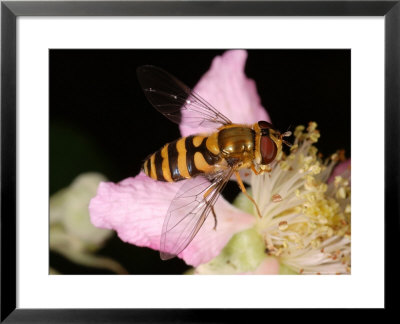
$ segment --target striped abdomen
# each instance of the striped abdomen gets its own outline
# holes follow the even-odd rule
[[[220,155],[212,153],[207,147],[207,140],[210,137],[202,136],[188,136],[167,144],[161,149],[153,154],[144,162],[143,167],[145,174],[156,180],[173,182],[193,177],[200,174],[209,173],[214,171],[214,165],[221,160]]]

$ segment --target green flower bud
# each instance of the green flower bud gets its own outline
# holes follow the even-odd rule
[[[266,257],[264,240],[260,234],[255,229],[251,228],[234,235],[219,255],[209,262],[196,268],[196,273],[203,274],[211,274],[215,273],[222,274],[237,274],[255,270],[264,259]]]

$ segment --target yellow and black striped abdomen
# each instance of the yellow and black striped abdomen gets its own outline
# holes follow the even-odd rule
[[[153,154],[144,162],[143,167],[145,174],[154,179],[160,181],[176,182],[177,181],[194,177],[201,174],[214,172],[214,165],[222,159],[219,154],[215,154],[209,151],[206,144],[208,137],[204,136],[188,136],[167,144],[161,149]]]

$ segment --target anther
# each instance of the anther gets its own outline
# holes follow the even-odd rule
[[[278,225],[279,230],[283,231],[287,229],[288,228],[288,224],[287,221],[281,221]]]

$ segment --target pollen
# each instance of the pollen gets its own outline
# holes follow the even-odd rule
[[[340,176],[335,176],[334,180],[334,184],[337,188],[343,181],[343,178]]]
[[[288,222],[286,221],[281,221],[278,226],[279,230],[283,231],[287,229],[288,227]]]
[[[289,170],[290,166],[289,163],[288,163],[285,161],[281,161],[279,165],[281,169],[285,171]]]
[[[328,223],[328,219],[324,216],[320,215],[317,216],[319,217],[317,217],[320,224],[326,224]]]
[[[318,191],[322,192],[320,193],[325,193],[327,191],[328,187],[329,186],[325,183],[320,183],[320,185],[318,187]]]
[[[305,126],[304,125],[301,125],[297,126],[294,132],[294,136],[297,138],[299,138],[302,134],[303,136],[303,132],[305,128]]]
[[[317,127],[317,123],[315,122],[309,122],[307,129],[307,130],[309,133],[315,131]]]
[[[278,194],[274,194],[271,198],[272,202],[278,203],[276,202],[280,202],[284,199]]]
[[[315,164],[311,166],[309,170],[312,174],[319,174],[321,171],[321,167],[317,164]]]
[[[299,144],[295,144],[291,146],[290,149],[291,152],[296,152],[299,146],[297,145]]]
[[[346,197],[346,191],[344,187],[341,187],[337,192],[336,197],[339,199],[345,199]]]
[[[312,142],[315,143],[317,142],[320,136],[320,133],[318,132],[312,132],[314,133],[310,133],[309,137]]]

